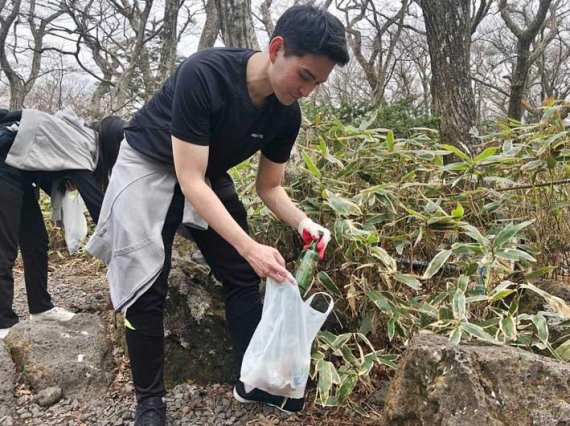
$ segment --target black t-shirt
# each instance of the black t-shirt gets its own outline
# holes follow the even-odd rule
[[[247,60],[256,52],[248,49],[234,48],[213,48],[198,52],[186,59],[153,97],[135,115],[125,130],[126,139],[134,149],[160,162],[173,164],[171,135],[190,143],[209,147],[209,159],[206,175],[211,177],[218,176],[251,156],[259,150],[271,161],[282,163],[288,160],[300,127],[301,117],[299,106],[297,102],[287,106],[282,105],[273,94],[261,110],[253,105],[247,88],[246,75]]]

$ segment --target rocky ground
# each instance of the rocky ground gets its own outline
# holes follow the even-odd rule
[[[313,405],[314,391],[309,390],[306,410],[301,414],[289,416],[273,408],[254,404],[243,405],[233,399],[231,384],[210,384],[187,382],[170,389],[166,397],[169,425],[302,425],[378,424],[379,414],[371,410],[368,418],[357,414],[352,409],[324,408]],[[0,425],[129,425],[134,423],[134,402],[128,360],[122,347],[116,343],[113,353],[115,361],[114,378],[109,390],[103,397],[87,401],[65,397],[47,409],[36,404],[34,391],[20,379],[16,392],[16,404],[10,417],[0,418]],[[69,258],[55,254],[50,261],[50,291],[55,305],[77,312],[91,312],[101,316],[109,326],[110,335],[115,322],[106,289],[105,269],[99,262],[80,256]],[[16,281],[15,310],[23,318],[28,315],[23,276],[22,264],[18,264],[14,271]]]

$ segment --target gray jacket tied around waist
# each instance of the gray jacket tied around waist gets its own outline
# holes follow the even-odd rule
[[[174,193],[174,188],[177,182],[175,172],[172,166],[156,162],[141,154],[123,141],[105,196],[101,210],[99,222],[86,248],[89,253],[105,262],[108,266],[107,278],[109,283],[112,302],[115,309],[124,311],[130,306],[151,286],[162,270],[165,257],[162,235],[164,221]],[[208,225],[187,202],[185,206],[183,223],[202,229],[207,229]]]

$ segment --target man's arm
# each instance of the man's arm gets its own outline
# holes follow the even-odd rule
[[[327,245],[331,238],[330,231],[312,221],[304,212],[297,208],[281,185],[285,169],[286,163],[277,163],[270,160],[262,154],[260,159],[256,182],[256,189],[259,196],[266,205],[278,218],[287,223],[299,232],[304,241],[305,247],[312,243],[313,241],[317,241],[316,248],[320,259],[324,259],[324,253]]]
[[[282,182],[286,165],[286,163],[277,163],[270,160],[262,154],[260,158],[256,181],[256,190],[259,196],[266,206],[280,219],[288,224],[295,229],[298,229],[299,224],[303,219],[307,218],[306,214],[296,207],[282,186]]]
[[[285,267],[285,261],[276,249],[257,243],[243,230],[230,214],[219,199],[205,181],[205,173],[207,168],[209,152],[209,147],[185,142],[173,136],[172,140],[174,164],[179,184],[183,193],[188,200],[213,229],[234,247],[248,262],[259,276],[264,277],[269,276],[280,282],[284,281],[289,275]]]

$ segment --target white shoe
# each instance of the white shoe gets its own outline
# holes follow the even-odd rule
[[[3,328],[1,329],[0,330],[0,339],[4,339],[6,337],[10,330],[10,328]]]
[[[54,307],[54,308],[38,314],[31,314],[29,318],[33,321],[59,321],[63,322],[71,320],[75,315],[74,313],[58,307]]]

